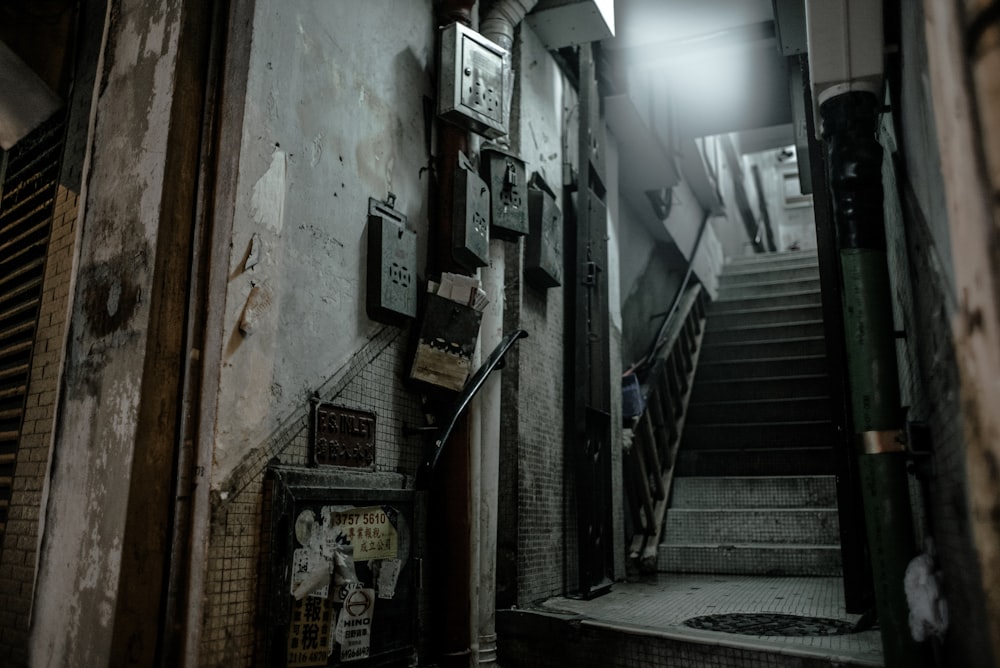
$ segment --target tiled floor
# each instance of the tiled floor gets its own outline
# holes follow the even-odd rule
[[[610,593],[590,601],[557,597],[543,603],[546,609],[575,613],[599,623],[635,628],[645,633],[661,631],[675,637],[682,635],[693,641],[758,649],[770,648],[782,653],[821,655],[848,658],[863,665],[882,666],[881,639],[877,630],[845,635],[810,637],[748,636],[697,630],[681,625],[684,620],[697,616],[734,612],[768,612],[837,619],[855,622],[859,616],[846,614],[844,608],[842,582],[838,577],[770,577],[661,574],[643,581],[616,583]]]

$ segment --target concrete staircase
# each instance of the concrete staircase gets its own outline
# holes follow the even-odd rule
[[[680,447],[671,500],[657,565],[662,572],[781,575],[840,575],[840,554],[832,444],[832,426],[817,261],[814,253],[796,252],[733,260],[721,275],[718,299],[708,307],[705,334]]]

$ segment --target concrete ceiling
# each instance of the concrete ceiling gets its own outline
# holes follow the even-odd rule
[[[616,0],[615,7],[616,36],[609,46],[621,48],[645,44],[671,42],[714,33],[750,24],[773,20],[772,0]]]
[[[640,97],[670,101],[677,129],[682,136],[693,137],[786,125],[792,121],[786,57],[780,52],[775,34],[772,0],[615,0],[616,36],[603,44],[618,67],[630,72],[630,86],[649,87]],[[775,147],[789,144],[787,134],[773,133]]]

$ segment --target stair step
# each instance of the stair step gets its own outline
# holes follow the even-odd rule
[[[800,292],[820,290],[820,281],[818,277],[807,278],[788,280],[759,281],[754,283],[738,282],[736,284],[720,285],[717,292],[717,300],[723,300],[758,297],[777,296]]]
[[[713,314],[706,320],[706,332],[724,330],[733,327],[740,327],[752,325],[775,324],[791,324],[803,321],[822,321],[822,308],[819,304],[808,306],[781,306],[729,311]]]
[[[827,545],[839,545],[839,530],[837,508],[777,509],[743,508],[707,509],[686,509],[671,507],[667,513],[663,544],[684,545],[695,543],[742,544],[790,544]]]
[[[837,506],[836,479],[833,475],[809,476],[679,476],[674,478],[671,495],[671,508],[831,508]]]
[[[712,362],[772,358],[784,355],[792,356],[825,355],[825,339],[820,336],[779,339],[746,341],[734,343],[721,343],[703,344],[699,358],[699,364]]]
[[[759,399],[739,401],[722,401],[693,403],[689,404],[686,421],[690,424],[728,422],[774,422],[793,416],[798,420],[830,420],[832,412],[831,402],[828,396],[794,397],[777,400],[771,399]]]
[[[789,448],[823,446],[832,444],[833,428],[831,421],[797,421],[793,422],[686,424],[682,437],[682,447],[688,449],[706,449],[729,448],[749,449],[754,448]]]
[[[691,396],[691,402],[700,403],[715,401],[733,401],[759,399],[779,399],[809,396],[821,396],[829,394],[829,377],[825,374],[805,374],[807,375],[780,376],[742,380],[710,381],[702,381],[694,384]]]
[[[827,364],[825,355],[814,355],[810,356],[791,356],[771,358],[717,361],[701,360],[697,371],[696,382],[738,379],[764,378],[768,377],[823,374],[827,372]]]
[[[704,345],[714,345],[724,343],[739,343],[756,342],[770,339],[774,340],[794,338],[808,338],[823,337],[825,332],[823,320],[812,319],[802,321],[777,324],[749,325],[735,325],[725,328],[707,326],[703,341]]]
[[[725,264],[725,268],[764,264],[768,265],[787,263],[799,263],[807,261],[817,263],[817,253],[815,249],[799,251],[788,251],[776,253],[757,253],[750,255],[735,256],[727,258]]]
[[[710,304],[707,310],[708,317],[730,311],[746,310],[777,306],[822,306],[820,290],[806,290],[779,295],[771,295],[748,297],[742,297],[718,299]]]
[[[680,449],[675,467],[675,476],[809,476],[834,474],[835,470],[834,450],[830,447],[815,447],[811,448],[746,449],[728,448],[695,450]]]
[[[752,285],[753,284],[800,279],[819,279],[819,267],[814,263],[803,263],[775,266],[767,265],[733,268],[726,268],[719,277],[720,286]]]
[[[682,573],[761,575],[778,576],[841,576],[841,556],[839,546],[817,545],[724,544],[690,544],[686,545],[661,545],[658,554],[657,570],[661,572]]]

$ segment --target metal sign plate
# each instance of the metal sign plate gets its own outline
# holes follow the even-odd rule
[[[375,436],[376,418],[375,413],[342,407],[326,402],[320,402],[315,405],[312,451],[312,460],[315,465],[343,466],[361,468],[373,468],[375,463]]]

